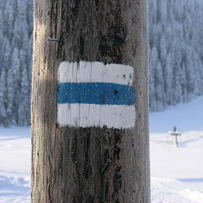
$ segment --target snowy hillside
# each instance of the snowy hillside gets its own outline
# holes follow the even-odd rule
[[[152,203],[203,203],[203,162],[201,161],[203,156],[203,131],[201,121],[203,121],[203,97],[200,97],[187,104],[176,106],[178,107],[171,108],[161,113],[154,113],[150,115],[150,126],[151,130],[150,137],[151,178],[151,191]],[[31,189],[31,147],[30,128],[0,128],[0,203],[23,203],[31,201],[30,193]],[[177,148],[175,144],[175,138],[167,134],[168,130],[172,130],[175,124],[183,133],[179,139],[179,147]]]

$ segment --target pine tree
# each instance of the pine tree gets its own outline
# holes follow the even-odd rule
[[[4,1],[6,2],[5,7],[3,13],[4,11],[4,32],[6,36],[9,40],[12,38],[13,34],[13,24],[15,17],[15,13],[14,15],[15,10],[14,9],[16,6],[16,2],[12,0],[6,0],[8,1]]]
[[[173,86],[173,72],[171,62],[171,56],[169,53],[167,56],[166,64],[165,73],[166,89],[166,105],[170,105],[174,104],[173,91],[172,84]]]
[[[7,73],[6,82],[7,89],[6,94],[7,92],[6,97],[6,101],[7,117],[7,126],[15,125],[14,110],[14,102],[13,102],[15,98],[14,96],[15,94],[14,86],[15,87],[14,79],[14,75],[12,67],[10,67]]]
[[[12,54],[11,65],[11,69],[12,67],[14,78],[13,76],[13,81],[14,87],[13,85],[14,92],[14,96],[13,105],[14,109],[13,114],[15,121],[15,123],[18,123],[18,111],[19,105],[21,101],[20,88],[21,90],[21,77],[20,66],[20,62],[18,49],[19,48],[15,47]]]
[[[150,100],[149,104],[150,108],[152,111],[156,111],[156,97],[155,93],[156,95],[155,82],[155,70],[158,58],[158,55],[156,47],[153,47],[152,51],[150,52],[149,59],[149,93],[150,91],[149,98],[149,102]]]
[[[156,111],[162,111],[164,107],[165,103],[164,85],[163,77],[163,73],[161,65],[162,64],[158,61],[155,71],[155,84],[156,94],[154,95],[156,95],[155,99],[156,97],[156,102],[157,106],[156,107]]]
[[[28,74],[26,69],[23,69],[21,77],[21,93],[20,91],[21,98],[20,105],[19,103],[18,115],[19,121],[18,119],[18,124],[22,126],[25,126],[30,124],[30,102],[29,89],[30,85],[28,81]]]
[[[187,101],[188,99],[187,88],[186,83],[187,85],[186,76],[186,70],[184,61],[181,68],[180,83],[181,87],[182,97],[183,101]]]
[[[6,112],[7,114],[6,109],[5,103],[6,99],[6,74],[4,69],[2,69],[2,71],[0,73],[0,85],[1,83],[0,88],[0,127],[1,125],[6,126],[7,121]]]

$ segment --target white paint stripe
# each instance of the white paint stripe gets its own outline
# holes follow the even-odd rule
[[[83,104],[58,104],[58,122],[61,127],[65,126],[76,127],[103,127],[104,125],[108,127],[109,128],[119,128],[117,129],[126,128],[133,128],[135,124],[136,114],[134,105],[129,106],[115,105],[105,105]]]
[[[60,64],[58,72],[58,81],[59,83],[63,83],[68,82],[73,83],[78,82],[76,83],[89,82],[99,82],[110,83],[114,83],[133,86],[133,73],[134,71],[132,67],[128,65],[116,64],[108,64],[104,65],[103,63],[99,62],[88,62],[82,61],[78,63],[74,62],[75,63],[71,63],[69,62],[65,61]]]

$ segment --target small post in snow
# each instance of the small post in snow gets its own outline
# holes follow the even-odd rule
[[[170,131],[167,133],[173,136],[175,136],[175,139],[176,145],[178,148],[178,136],[181,136],[181,133],[180,132],[176,130],[176,126],[174,126],[174,130],[172,131]]]

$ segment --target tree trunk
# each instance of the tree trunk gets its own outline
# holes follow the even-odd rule
[[[32,202],[53,202],[76,203],[80,202],[89,203],[109,202],[120,203],[150,202],[149,150],[148,125],[148,58],[146,4],[146,0],[106,0],[102,1],[94,0],[52,0],[46,1],[35,0],[34,13],[34,42],[32,96]],[[95,119],[102,117],[103,121],[94,125],[91,117],[86,117],[88,124],[61,123],[60,118],[66,118],[66,112],[59,113],[60,87],[60,77],[58,77],[60,66],[76,66],[77,71],[81,69],[82,63],[92,66],[96,64],[101,66],[108,71],[113,70],[109,77],[124,67],[126,71],[133,67],[133,89],[135,93],[131,99],[133,104],[123,106],[135,108],[136,118],[129,120],[128,116],[118,116],[119,122],[111,116],[107,118],[108,110],[105,115],[101,110],[99,114],[93,112],[90,116],[95,116]],[[76,83],[67,83],[71,85],[78,86],[77,80]],[[114,98],[120,93],[115,90]],[[96,81],[98,85],[103,85],[103,82]],[[86,73],[82,73],[82,79],[86,77]],[[109,108],[120,106],[111,104]],[[107,88],[100,93],[105,95]],[[129,84],[124,87],[132,88]]]

